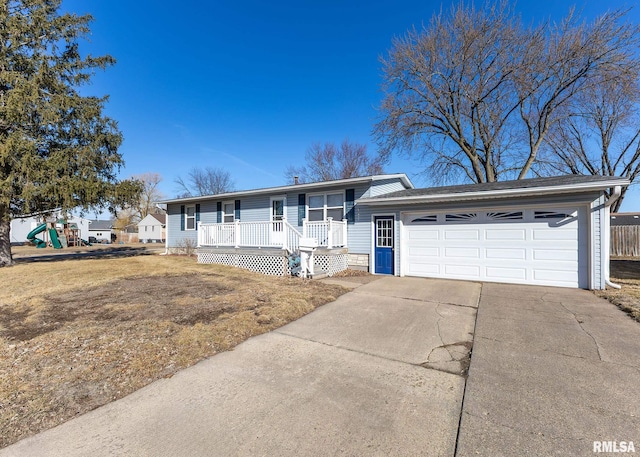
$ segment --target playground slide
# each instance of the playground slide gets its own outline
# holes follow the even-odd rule
[[[36,237],[36,235],[46,230],[47,225],[46,223],[42,223],[35,228],[27,234],[27,240],[35,244],[36,248],[46,248],[47,244],[46,242]]]
[[[49,231],[49,235],[51,240],[52,246],[56,249],[60,249],[63,247],[59,239],[58,234],[55,228],[50,228]]]

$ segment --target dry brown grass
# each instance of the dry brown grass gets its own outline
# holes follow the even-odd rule
[[[611,260],[611,278],[613,282],[622,286],[622,289],[609,289],[602,291],[598,291],[597,295],[606,298],[626,312],[636,320],[640,322],[640,258],[619,258]]]
[[[342,287],[294,278],[276,278],[216,265],[198,265],[192,258],[169,256],[139,256],[135,257],[26,263],[0,270],[3,286],[0,290],[0,387],[0,447],[6,446],[24,437],[59,424],[71,418],[126,395],[160,378],[170,376],[176,372],[218,352],[227,350],[250,337],[271,330],[298,318],[345,292]]]

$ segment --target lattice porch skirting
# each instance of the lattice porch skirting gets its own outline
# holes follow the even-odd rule
[[[218,248],[197,248],[198,263],[227,265],[246,269],[268,275],[281,276],[291,275],[287,251],[276,249]],[[318,249],[314,255],[314,268],[316,272],[322,271],[331,276],[348,268],[348,258],[347,249],[343,248],[335,249]]]

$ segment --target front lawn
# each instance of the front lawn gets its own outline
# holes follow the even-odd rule
[[[57,425],[71,418],[122,397],[162,377],[169,377],[178,371],[216,353],[228,350],[250,337],[279,327],[340,296],[347,289],[315,281],[269,277],[243,270],[215,265],[200,265],[188,257],[148,255],[122,258],[100,258],[24,263],[0,270],[0,395],[0,448],[27,436]]]

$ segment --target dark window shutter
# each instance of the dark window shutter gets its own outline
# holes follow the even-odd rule
[[[235,220],[240,220],[240,213],[241,205],[240,200],[235,200],[235,212],[234,216]]]
[[[345,194],[345,216],[348,224],[355,224],[355,211],[354,207],[355,193],[355,189],[346,189]]]
[[[181,205],[180,209],[181,213],[180,226],[180,230],[183,231],[185,230],[185,206],[183,205]]]
[[[198,223],[200,220],[200,204],[196,204],[195,207],[195,214],[196,230],[198,227]]]
[[[306,216],[306,194],[299,194],[298,197],[298,226],[302,226],[303,224],[303,220]]]
[[[222,202],[217,202],[216,206],[217,210],[217,223],[222,223]]]

